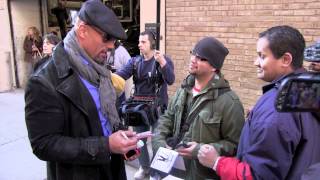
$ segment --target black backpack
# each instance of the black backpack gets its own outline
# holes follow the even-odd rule
[[[144,79],[155,83],[155,91],[153,95],[143,96],[136,94],[137,90],[135,88],[135,94],[127,100],[121,104],[119,111],[120,117],[123,119],[125,126],[136,126],[145,125],[149,126],[154,124],[158,120],[159,116],[163,111],[161,105],[159,95],[160,89],[163,82],[162,76],[159,70],[159,63],[155,62],[152,71],[152,76],[147,79]],[[133,80],[135,85],[138,80],[139,78],[139,65],[143,60],[141,56],[134,57]]]

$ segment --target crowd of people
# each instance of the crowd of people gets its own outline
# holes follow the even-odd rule
[[[52,55],[53,49],[61,40],[60,39],[55,32],[52,32],[47,34],[42,37],[39,30],[36,27],[32,26],[34,27],[29,27],[27,30],[27,34],[24,40],[23,48],[25,52],[24,55],[24,61],[26,64],[26,77],[29,78],[33,71],[38,68],[38,66],[44,62]]]
[[[140,52],[139,56],[131,57],[117,41],[126,39],[126,33],[113,11],[97,0],[88,0],[82,5],[75,24],[62,41],[56,34],[51,33],[41,37],[39,31],[34,27],[29,28],[24,44],[25,59],[32,67],[25,91],[25,118],[30,142],[34,153],[38,158],[47,162],[47,180],[54,180],[100,180],[104,179],[115,180],[127,179],[123,160],[139,159],[140,169],[134,174],[134,179],[159,178],[158,173],[150,168],[150,161],[161,146],[176,151],[183,157],[186,171],[171,171],[179,178],[196,180],[209,179],[241,180],[246,179],[288,179],[298,180],[315,164],[320,162],[320,119],[310,112],[278,112],[274,106],[279,84],[289,75],[307,72],[303,67],[305,44],[304,36],[295,28],[290,26],[277,26],[269,28],[259,34],[256,48],[257,57],[254,63],[257,69],[257,77],[269,84],[262,87],[263,94],[250,111],[246,121],[242,103],[236,92],[232,90],[222,71],[223,64],[229,52],[228,48],[215,37],[203,37],[195,45],[190,52],[189,72],[174,95],[169,100],[167,87],[175,82],[174,65],[170,57],[156,49],[156,35],[151,31],[140,32],[138,45]],[[158,104],[157,119],[149,123],[141,124],[128,129],[119,113],[119,108],[129,100],[138,97],[156,97]],[[124,91],[124,81],[133,77],[134,90],[121,103],[117,102]],[[153,155],[148,153],[147,144],[147,137],[151,137]],[[309,68],[319,72],[320,63],[313,62]],[[137,134],[151,129],[152,133],[146,136]],[[128,157],[128,152],[134,152],[133,156]],[[140,140],[144,141],[142,148]]]

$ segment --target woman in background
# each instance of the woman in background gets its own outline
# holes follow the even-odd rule
[[[25,57],[24,61],[32,64],[30,65],[34,65],[34,64],[40,57],[41,59],[42,47],[42,39],[40,35],[40,32],[36,27],[32,26],[34,27],[29,27],[27,31],[27,34],[24,40],[24,45]]]
[[[42,64],[48,60],[52,55],[53,49],[61,40],[58,36],[53,33],[48,33],[50,34],[46,34],[43,39],[44,39],[42,48],[43,50],[43,58],[37,62],[36,63],[34,66],[34,71]]]
[[[32,26],[33,27],[29,27],[27,31],[27,35],[25,37],[23,47],[25,52],[24,57],[24,63],[25,61],[24,68],[25,70],[24,77],[22,85],[23,86],[25,85],[28,79],[32,72],[34,66],[37,61],[41,58],[42,48],[42,39],[40,33],[40,32],[36,27]]]

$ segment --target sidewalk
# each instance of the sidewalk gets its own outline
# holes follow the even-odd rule
[[[25,123],[24,118],[24,92],[21,90],[16,90],[11,92],[5,93],[0,93],[0,112],[1,116],[0,125],[0,160],[1,164],[0,173],[0,179],[3,180],[43,180],[46,176],[45,162],[39,160],[32,154],[32,150],[27,136],[27,132]]]
[[[9,92],[0,93],[0,115],[1,113],[0,123],[0,180],[42,180],[46,178],[46,171],[45,162],[40,160],[33,154],[27,135],[27,131],[24,119],[24,91],[20,89]],[[126,165],[127,176],[128,180],[132,180],[134,174],[138,169],[131,165]],[[137,164],[134,161],[133,165]]]

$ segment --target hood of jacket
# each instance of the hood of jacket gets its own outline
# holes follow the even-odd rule
[[[208,83],[204,89],[210,90],[211,89],[219,89],[230,88],[229,82],[225,79],[224,80],[224,76],[220,73],[218,76],[218,74],[214,75],[210,81]],[[195,83],[195,76],[190,74],[183,80],[181,87],[182,89],[191,90],[193,87]]]

